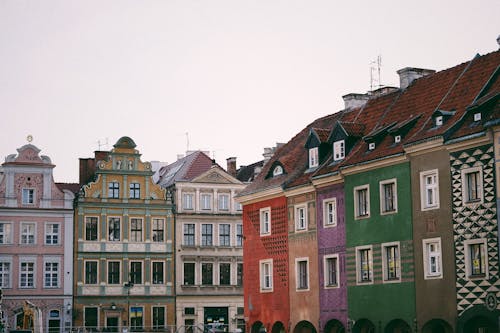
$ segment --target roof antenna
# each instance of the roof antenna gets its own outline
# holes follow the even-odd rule
[[[189,133],[187,132],[185,133],[186,137],[186,155],[189,150]]]
[[[108,139],[107,136],[105,142],[101,143],[101,140],[99,140],[97,141],[98,147],[98,151],[101,151],[101,147],[106,146],[108,146]]]
[[[382,60],[381,55],[378,55],[376,60],[371,62],[370,65],[370,91],[372,91],[376,88],[380,88],[382,86],[381,81],[381,70]],[[374,77],[374,72],[378,73],[377,74],[377,78]],[[375,82],[378,82],[378,85],[375,85]]]

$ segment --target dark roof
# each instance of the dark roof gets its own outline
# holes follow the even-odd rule
[[[189,181],[200,175],[211,168],[214,163],[211,158],[201,151],[196,151],[180,159],[173,163],[159,169],[159,177],[158,184],[165,188],[172,185],[178,181]]]
[[[56,185],[61,191],[66,190],[68,190],[73,193],[76,194],[78,193],[81,187],[80,184],[76,183],[56,183]]]
[[[236,178],[241,181],[246,183],[247,182],[252,182],[255,178],[257,175],[255,170],[258,168],[262,169],[262,168],[264,164],[264,160],[263,160],[256,162],[247,166],[240,166],[240,167],[237,171]]]

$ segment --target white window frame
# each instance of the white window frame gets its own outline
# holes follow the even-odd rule
[[[479,239],[470,239],[464,241],[465,260],[466,268],[466,274],[465,278],[468,280],[475,280],[479,279],[481,280],[485,279],[489,279],[489,270],[487,241],[484,237]],[[470,249],[469,249],[471,245],[476,245],[478,244],[482,245],[482,252],[481,254],[484,259],[484,270],[485,270],[484,274],[472,275],[471,264],[472,266],[472,261],[470,253]]]
[[[13,224],[12,222],[0,221],[0,224],[3,225],[3,229],[1,233],[3,240],[4,241],[0,242],[0,245],[5,245],[12,244],[13,240]],[[8,228],[8,232],[7,230]]]
[[[231,245],[231,224],[229,223],[222,223],[218,224],[218,243],[220,247],[230,247]],[[221,233],[224,225],[229,227],[229,233],[227,234],[223,234]],[[220,236],[227,236],[228,242],[228,244],[222,244],[222,239],[224,239]]]
[[[211,193],[202,193],[204,192],[200,193],[200,206],[201,210],[206,211],[211,211],[212,209],[212,202],[213,198]]]
[[[84,217],[84,227],[82,240],[88,242],[96,242],[100,241],[100,237],[99,239],[100,233],[100,225],[99,220],[100,220],[99,216],[87,215],[85,216]],[[87,240],[87,223],[91,223],[89,222],[93,220],[91,219],[96,219],[96,239],[94,240]],[[106,234],[107,236],[107,231]]]
[[[307,231],[308,229],[308,215],[307,204],[299,204],[301,205],[296,205],[294,208],[295,226],[295,230],[296,232]]]
[[[60,258],[44,258],[43,263],[43,288],[45,289],[49,289],[60,288],[61,286],[61,262]],[[46,271],[46,264],[57,264],[57,272],[55,273],[57,278],[57,285],[55,286],[46,286],[46,275],[47,273],[52,274],[53,271]]]
[[[334,161],[339,161],[344,159],[345,157],[345,140],[338,140],[340,141],[335,141],[333,144],[333,155]]]
[[[182,264],[182,286],[192,286],[197,285],[197,272],[196,274],[197,269],[196,266],[197,266],[196,262],[188,261],[184,261]],[[193,266],[193,284],[185,284],[185,274],[186,276],[185,264],[192,264]]]
[[[130,216],[129,219],[129,242],[141,243],[144,242],[145,232],[145,227],[144,218],[135,216]],[[133,218],[135,220],[139,220],[140,222],[140,234],[141,234],[140,240],[132,240],[132,222]],[[139,229],[135,229],[134,231],[135,231],[139,230]]]
[[[421,210],[423,211],[436,209],[440,209],[439,188],[439,174],[438,169],[431,169],[433,170],[428,170],[420,172],[420,182]],[[431,189],[431,191],[434,187],[433,196],[434,194],[434,201],[428,205],[428,199],[427,190]],[[435,175],[435,183],[428,185],[426,181],[427,177]]]
[[[323,258],[323,267],[324,285],[324,289],[333,289],[338,288],[340,287],[340,283],[339,262],[339,255],[337,254],[331,254],[329,255],[325,255]],[[335,264],[335,268],[336,284],[330,284],[329,281],[329,267],[328,263],[330,259],[334,259],[336,260]]]
[[[271,234],[271,210],[270,206],[265,208],[261,208],[259,211],[260,225],[260,235],[262,236],[266,236]],[[265,216],[267,216],[267,220],[266,221]]]
[[[35,188],[22,188],[22,204],[25,205],[34,205],[36,200],[36,192]]]
[[[229,211],[230,209],[229,203],[230,201],[230,195],[226,193],[222,193],[218,194],[218,210],[221,211]]]
[[[166,261],[162,260],[151,260],[151,266],[150,264],[151,273],[150,271],[151,281],[151,285],[165,285],[166,283],[166,265],[167,265]],[[163,283],[154,283],[154,263],[161,263],[163,264],[162,275],[162,279]]]
[[[381,246],[382,254],[381,252],[382,258],[383,281],[383,283],[397,283],[401,282],[401,249],[400,242],[391,242],[387,243],[382,243]],[[389,265],[386,254],[386,250],[390,247],[394,247],[394,245],[397,249],[396,268],[396,278],[389,279],[388,272],[388,265]]]
[[[332,227],[336,227],[337,225],[337,216],[338,218],[337,209],[337,199],[335,198],[331,198],[323,200],[323,227],[325,228]],[[330,223],[330,215],[333,215],[332,216],[332,222]],[[331,214],[330,214],[330,210],[329,208],[331,205],[332,209]]]
[[[422,240],[424,273],[424,279],[442,279],[443,277],[442,255],[441,238],[437,237],[438,238],[431,238]],[[435,261],[438,268],[436,272],[431,272],[430,266],[431,264],[431,258],[435,258]],[[437,250],[432,252],[430,250],[431,245],[437,246]]]
[[[9,268],[8,267],[8,271],[2,269],[0,276],[1,283],[0,285],[0,289],[8,289],[12,288],[13,272],[14,272],[13,267],[13,261],[11,256],[0,256],[0,263],[4,264],[8,264]],[[7,277],[7,281],[6,285],[3,285],[4,280],[6,275]]]
[[[354,187],[353,191],[354,199],[354,211],[355,219],[365,219],[370,217],[370,188],[369,184],[366,184]],[[366,190],[366,214],[362,215],[360,213],[360,205],[358,196],[358,192],[365,190]]]
[[[244,239],[243,232],[243,224],[241,223],[237,223],[235,229],[235,243],[234,241],[235,246],[240,247],[244,246],[243,245],[243,237]],[[238,231],[239,227],[241,229],[241,233],[239,236]]]
[[[302,257],[300,258],[295,258],[295,275],[296,279],[295,283],[297,292],[309,291],[310,289],[310,271],[309,258],[307,257]],[[299,264],[305,262],[306,264],[306,282],[305,280],[306,285],[305,287],[301,287],[299,282],[301,281],[301,273],[299,269]]]
[[[393,214],[398,212],[398,205],[397,184],[397,179],[393,178],[391,179],[384,180],[379,182],[379,186],[380,206],[380,214],[382,215],[386,215]],[[385,193],[384,188],[385,190],[385,185],[389,185],[387,184],[393,184],[393,210],[385,210],[385,206],[386,200]]]
[[[60,245],[61,243],[61,223],[55,222],[47,222],[45,223],[44,244],[47,245]],[[52,225],[56,225],[58,226],[58,230],[57,233],[49,232],[49,226],[54,226]],[[50,236],[53,238],[55,236],[57,236],[57,242],[48,243],[47,241],[47,237]]]
[[[215,230],[214,225],[213,223],[202,223],[200,227],[200,245],[203,247],[213,247],[215,243],[214,230]],[[210,228],[211,234],[207,233],[206,232],[207,238],[209,234],[211,239],[210,243],[206,242],[206,244],[203,244],[204,240],[204,233],[203,226],[205,225],[209,225],[212,227]]]
[[[260,292],[262,293],[273,292],[273,259],[265,259],[259,261],[259,270]],[[268,273],[270,274],[265,274],[264,269],[267,265],[268,269]],[[268,279],[269,285],[266,284],[266,277],[268,277]]]
[[[483,182],[483,171],[481,165],[476,167],[468,168],[461,170],[462,192],[462,203],[465,205],[476,205],[482,203],[484,199]],[[478,191],[477,195],[478,199],[473,200],[469,200],[469,192],[468,175],[477,172],[478,174],[478,178],[477,191]]]
[[[216,265],[215,262],[209,261],[203,261],[202,263],[201,261],[199,266],[200,272],[200,281],[201,285],[206,286],[214,286],[216,281],[215,276],[215,269]],[[203,273],[203,269],[204,265],[211,265],[212,269],[212,273],[211,284],[204,284],[203,282],[203,278],[204,274]]]
[[[397,143],[401,142],[401,135],[396,135],[394,138],[394,142]]]
[[[19,244],[24,245],[36,245],[37,243],[37,238],[36,240],[37,232],[37,224],[34,222],[21,222],[20,226],[19,235]],[[33,232],[24,233],[23,229],[25,225],[29,225],[33,226]],[[23,236],[24,234],[27,238],[28,241],[30,236],[33,236],[33,242],[23,242]]]
[[[372,245],[368,245],[366,246],[359,246],[355,248],[356,264],[356,283],[359,285],[365,285],[372,284],[374,283],[374,279],[373,258],[373,247]],[[369,270],[368,272],[370,276],[370,280],[362,280],[361,271],[361,259],[360,252],[364,250],[369,250],[368,260]]]
[[[141,197],[141,184],[138,182],[132,182],[130,183],[129,184],[129,199],[140,199]]]
[[[368,149],[370,150],[374,150],[376,146],[375,142],[371,142],[370,144],[369,142]]]
[[[109,242],[122,242],[123,240],[123,228],[124,224],[122,218],[119,216],[107,216],[106,222],[107,220],[106,227],[106,241]],[[116,239],[111,240],[110,237],[110,219],[118,219],[119,223],[120,230],[119,233],[119,239],[116,240]]]
[[[91,260],[84,260],[83,271],[83,284],[86,285],[94,285],[94,286],[99,284],[99,277],[100,277],[99,273],[100,269],[99,264],[99,260],[95,260],[93,259]],[[93,262],[97,263],[96,266],[96,283],[87,283],[86,280],[87,272],[86,267],[86,263],[88,262]]]
[[[157,243],[166,241],[165,236],[166,236],[166,232],[165,227],[166,227],[165,218],[157,217],[156,216],[151,218],[151,241]],[[155,230],[156,232],[161,231],[162,235],[162,239],[161,240],[153,238],[155,237]],[[161,221],[161,229],[155,229],[155,222],[157,221]]]
[[[435,118],[435,124],[436,128],[438,126],[442,126],[444,121],[443,118],[443,116],[438,116],[436,117]]]
[[[183,210],[194,210],[194,198],[195,194],[192,192],[183,192],[182,195],[182,206]]]
[[[120,182],[116,181],[117,180],[113,180],[108,182],[108,198],[113,199],[119,199],[120,197]]]
[[[196,224],[194,223],[183,223],[182,226],[182,245],[185,246],[196,246]],[[192,244],[188,244],[186,236],[193,236],[193,242]],[[191,234],[192,233],[187,234],[186,232],[186,228],[188,228],[187,232],[188,230],[189,232],[189,226],[192,226],[193,228],[193,233]]]
[[[131,276],[133,272],[132,271],[132,263],[140,263],[141,275],[141,283],[138,283],[134,282],[134,285],[143,285],[146,283],[145,278],[145,272],[144,268],[145,266],[145,262],[142,260],[130,260],[129,258],[128,266],[129,272],[129,276]],[[132,281],[132,278],[130,278],[130,281]]]
[[[155,304],[151,306],[151,325],[154,331],[159,330],[164,330],[167,326],[167,315],[166,306],[162,306],[157,304]],[[164,322],[162,326],[159,325],[155,325],[154,320],[154,308],[159,308],[163,309],[163,312]]]
[[[36,288],[37,276],[37,268],[36,259],[34,258],[21,258],[19,261],[18,285],[19,289],[34,289]],[[33,276],[33,283],[30,287],[30,285],[22,286],[21,283],[21,276],[22,276],[24,272],[22,270],[22,264],[33,264],[33,268],[32,272]],[[26,273],[29,274],[29,272]]]
[[[273,170],[273,176],[277,176],[283,174],[283,168],[279,165],[277,165]]]
[[[317,167],[319,164],[319,152],[318,147],[314,147],[309,149],[309,168]]]
[[[123,264],[122,266],[122,261],[118,259],[112,259],[106,261],[106,284],[110,286],[114,286],[121,285],[122,277],[122,270]],[[120,280],[116,283],[110,283],[109,280],[110,267],[110,263],[118,263],[119,268],[118,271],[118,280]]]
[[[476,112],[478,113],[474,113],[474,119],[475,123],[476,121],[480,121],[482,117],[482,116],[481,112]]]

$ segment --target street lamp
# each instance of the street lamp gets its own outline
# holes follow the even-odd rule
[[[130,281],[129,281],[125,283],[124,286],[127,290],[127,317],[126,324],[125,326],[129,327],[130,309],[130,303],[129,298],[130,294],[130,290],[134,285],[134,283]]]

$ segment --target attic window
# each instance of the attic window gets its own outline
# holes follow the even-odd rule
[[[394,142],[397,143],[399,143],[401,140],[401,135],[396,135],[394,138]]]
[[[481,113],[475,113],[474,116],[474,121],[480,121],[481,119]]]
[[[278,165],[278,166],[275,167],[273,171],[273,176],[277,176],[283,174],[283,169],[282,167]]]
[[[309,167],[311,168],[316,167],[319,165],[318,156],[318,147],[313,148],[309,149]]]
[[[443,116],[437,116],[435,119],[435,124],[436,126],[440,126],[443,125]]]
[[[336,161],[344,159],[345,155],[345,141],[343,140],[338,141],[334,142],[333,147],[334,161]]]
[[[374,150],[375,148],[375,143],[373,142],[371,143],[369,143],[369,145],[368,149],[370,150]]]

